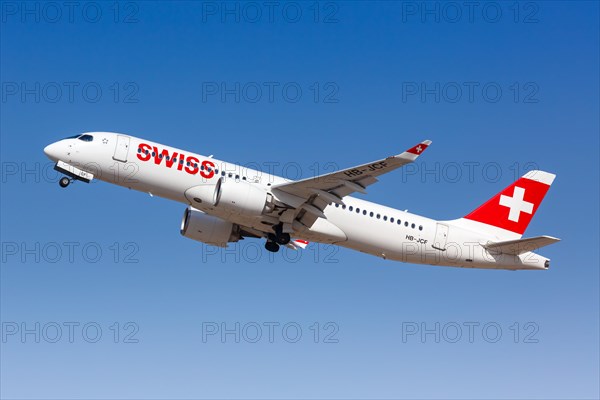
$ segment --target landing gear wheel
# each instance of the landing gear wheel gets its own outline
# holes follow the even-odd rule
[[[267,241],[265,244],[265,246],[266,250],[267,250],[274,253],[278,252],[280,247],[276,242],[271,241]]]
[[[282,233],[278,238],[277,242],[282,245],[285,245],[289,243],[291,239],[290,234],[288,233]]]
[[[280,224],[273,227],[275,233],[273,234],[269,234],[269,240],[274,241],[279,244],[281,245],[285,245],[289,243],[291,239],[290,235],[291,234],[282,232],[282,225]]]
[[[65,188],[70,184],[71,180],[69,178],[65,177],[64,177],[59,180],[59,185],[63,188]]]

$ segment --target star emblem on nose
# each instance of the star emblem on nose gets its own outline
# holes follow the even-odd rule
[[[103,138],[102,141],[103,144],[107,144],[108,143],[108,139],[107,138]]]

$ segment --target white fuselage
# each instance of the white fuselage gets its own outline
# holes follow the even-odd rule
[[[320,218],[309,229],[293,233],[294,238],[334,244],[388,259],[412,263],[476,268],[517,269],[545,269],[544,264],[547,259],[531,252],[517,256],[502,254],[491,254],[480,244],[507,238],[504,230],[481,229],[477,223],[463,219],[442,222],[360,199],[347,196],[343,198],[344,206],[332,204],[323,209],[326,219]],[[185,196],[187,189],[222,178],[234,182],[248,182],[270,192],[272,186],[288,182],[284,178],[198,154],[127,135],[104,132],[94,132],[94,141],[88,142],[76,139],[65,139],[48,146],[46,153],[56,161],[61,160],[93,174],[95,178],[121,186],[169,199],[189,205],[191,200]],[[269,229],[261,216],[248,216],[215,206],[194,204],[195,208],[233,223],[263,232]],[[171,157],[158,158],[158,153],[163,152]],[[175,153],[178,160],[173,162]],[[148,154],[140,149],[148,149]]]

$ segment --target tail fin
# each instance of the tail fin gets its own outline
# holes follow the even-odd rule
[[[547,172],[534,170],[529,172],[489,200],[464,218],[500,228],[514,233],[520,235],[524,233],[534,215],[555,178],[555,175]]]

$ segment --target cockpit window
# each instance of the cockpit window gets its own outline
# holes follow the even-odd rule
[[[81,136],[77,139],[84,141],[89,142],[93,141],[93,136],[91,135],[85,134]]]
[[[62,140],[69,139],[76,139],[80,137],[81,135],[82,134],[78,134],[76,135],[67,137]]]

